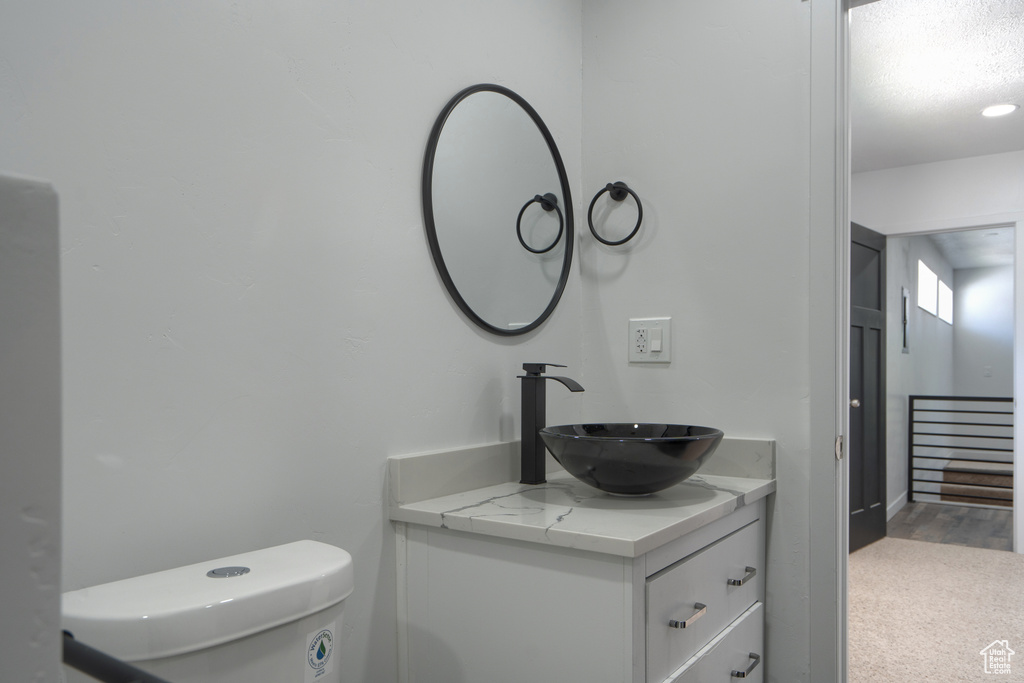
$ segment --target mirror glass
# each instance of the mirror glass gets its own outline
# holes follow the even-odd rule
[[[555,307],[567,281],[573,248],[573,215],[567,176],[555,143],[540,117],[522,97],[502,86],[481,83],[461,91],[446,106],[435,123],[427,149],[423,179],[423,201],[425,225],[435,265],[452,298],[472,321],[495,334],[522,334],[539,326]]]

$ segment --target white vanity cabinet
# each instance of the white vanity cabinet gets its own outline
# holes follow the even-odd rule
[[[653,683],[669,680],[687,680],[686,675],[676,670],[692,660],[704,658],[702,650],[753,607],[764,602],[764,526],[759,520],[749,523],[648,577],[646,583],[647,603],[646,682]],[[720,667],[727,676],[717,678],[727,681],[732,671],[743,670],[745,679],[750,651],[760,658],[763,651],[759,640],[743,643],[738,657]],[[742,521],[725,518],[727,530]],[[716,680],[713,672],[708,672],[707,680]]]
[[[406,522],[397,522],[398,546],[400,680],[410,683],[519,683],[526,680],[544,683],[604,682],[611,683],[712,683],[742,680],[761,681],[764,672],[765,500],[761,498],[634,557],[586,549],[586,531],[578,533],[577,548],[482,534]],[[628,500],[607,502],[629,508]],[[520,505],[514,514],[530,514]]]

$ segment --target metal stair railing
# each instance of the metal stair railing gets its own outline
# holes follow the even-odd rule
[[[954,502],[991,507],[1013,506],[1014,418],[1013,399],[1004,397],[975,397],[911,395],[909,399],[908,458],[909,464],[908,501]]]

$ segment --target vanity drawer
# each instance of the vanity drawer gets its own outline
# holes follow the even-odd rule
[[[763,646],[764,615],[762,603],[758,602],[717,637],[704,649],[668,678],[665,683],[762,683],[764,677]]]
[[[647,682],[659,683],[685,663],[755,603],[764,599],[764,539],[761,523],[756,521],[647,578]]]

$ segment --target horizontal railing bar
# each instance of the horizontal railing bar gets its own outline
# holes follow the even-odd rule
[[[1013,500],[1008,498],[993,498],[990,496],[973,496],[970,494],[941,494],[927,490],[915,490],[914,494],[926,494],[930,496],[940,496],[945,498],[947,502],[951,498],[969,498],[978,501],[998,501],[1001,503],[1013,503]]]
[[[989,476],[1012,477],[1012,472],[1003,472],[993,471],[979,472],[976,468],[972,469],[962,468],[956,467],[938,468],[918,466],[915,465],[912,469],[916,472],[935,472],[944,473],[949,472],[953,473],[974,474]]]
[[[911,481],[918,483],[927,483],[951,486],[970,486],[976,488],[983,489],[987,488],[1005,490],[1012,490],[1013,486],[1007,486],[995,484],[974,484],[963,482],[955,482],[934,480],[920,479],[916,478]]]
[[[980,463],[1002,464],[1007,465],[1014,465],[1013,461],[1008,461],[989,459],[972,458],[964,457],[937,456],[913,454],[912,453],[911,458],[939,460],[961,460]]]
[[[973,499],[998,501],[1006,503],[1013,503],[1012,499],[1008,498],[1002,498],[987,496],[981,496],[963,493],[944,493],[932,491],[915,490],[912,492],[916,494],[921,494],[959,498],[969,498]]]
[[[940,448],[958,450],[987,451],[988,452],[1002,452],[1013,453],[1014,449],[983,447],[958,446],[943,444],[923,444],[913,443],[913,447],[923,447]]]
[[[951,420],[914,420],[912,424],[919,425],[970,425],[976,427],[1014,427],[1013,423],[991,422],[954,422]]]
[[[1014,397],[980,397],[958,396],[942,396],[920,395],[909,395],[910,401],[927,400],[960,401],[973,402],[1012,402]]]
[[[926,435],[961,438],[979,438],[990,439],[1013,440],[1013,436],[984,435],[982,434],[955,434],[945,433],[923,432],[915,432],[916,435]]]
[[[975,410],[953,409],[923,408],[914,407],[915,412],[955,413],[962,414],[979,414],[1002,415],[1013,415],[1014,411],[993,411]]]

